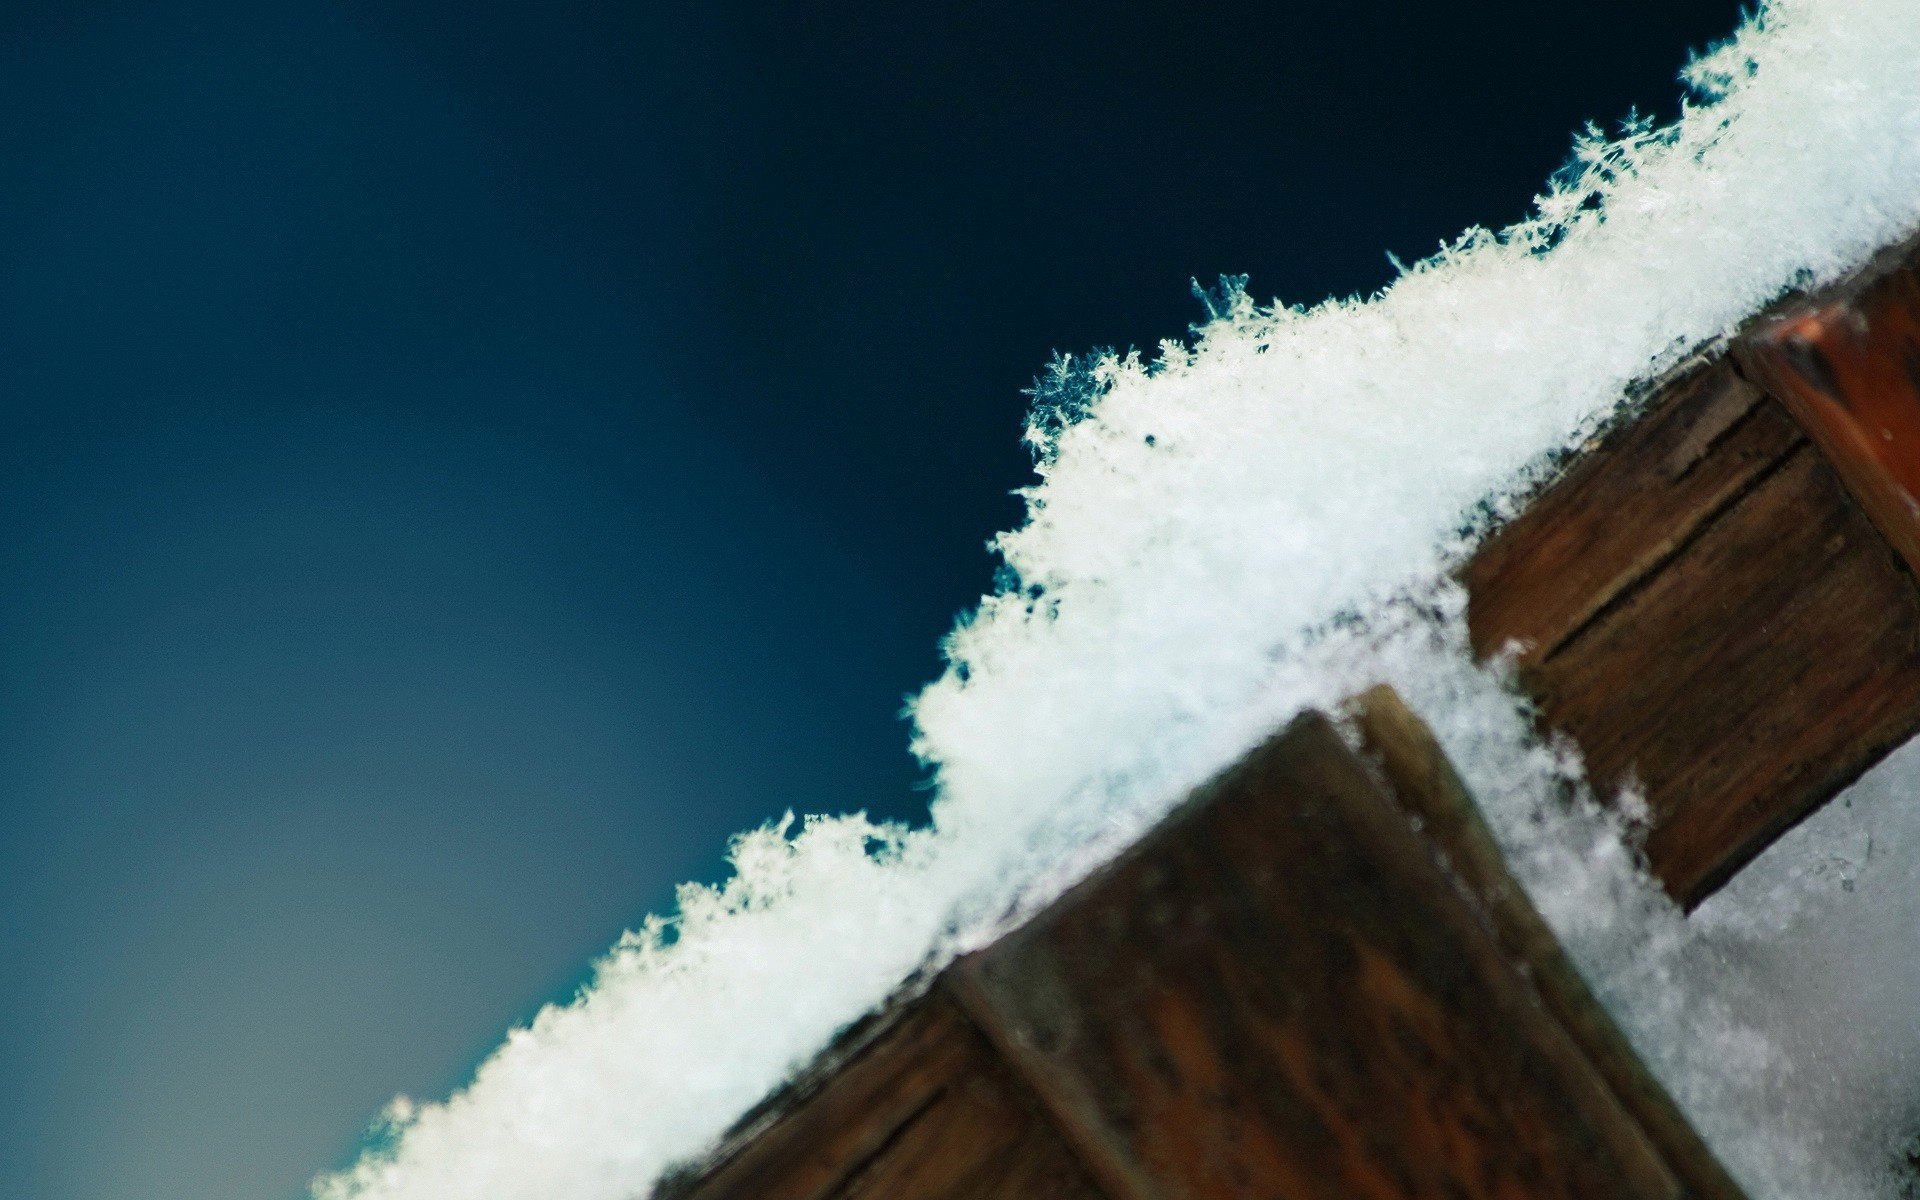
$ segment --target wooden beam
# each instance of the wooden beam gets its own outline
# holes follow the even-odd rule
[[[711,1159],[656,1193],[663,1200],[1242,1200],[1399,1200],[1443,1196],[1458,1200],[1743,1200],[1739,1192],[1601,1010],[1522,893],[1437,744],[1390,692],[1377,688],[1351,706],[1370,759],[1352,747],[1326,718],[1309,713],[1191,799],[1140,843],[1016,930],[852,1030],[810,1071],[744,1122]]]
[[[1486,543],[1464,569],[1472,644],[1481,655],[1512,652],[1544,725],[1573,736],[1600,791],[1634,783],[1644,790],[1654,821],[1645,846],[1651,868],[1678,900],[1692,907],[1785,830],[1920,728],[1920,597],[1911,575],[1829,466],[1780,406],[1737,375],[1725,359],[1696,369],[1657,393],[1644,413],[1618,426]]]
[[[943,992],[906,997],[869,1027],[859,1029],[736,1131],[711,1160],[662,1185],[655,1200],[984,1200],[990,1196],[1042,1200],[1104,1200],[1022,1085]]]
[[[1272,1196],[1295,1200],[1532,1197],[1672,1198],[1688,1194],[1651,1140],[1491,937],[1480,914],[1368,767],[1325,718],[1310,713],[1190,801],[1137,846],[1028,924],[952,969],[955,992],[1113,1196],[1147,1200]]]
[[[1543,663],[1687,547],[1694,538],[1806,440],[1785,415],[1723,363],[1692,369],[1659,392],[1644,414],[1623,422],[1572,462],[1555,482],[1484,543],[1462,572],[1470,594],[1469,627],[1475,650],[1484,655],[1510,650],[1523,666]]]
[[[1740,1200],[1740,1191],[1624,1039],[1520,889],[1438,744],[1389,691],[1377,688],[1350,706],[1363,757],[1325,717],[1309,713],[1193,797],[1137,845],[1023,926],[850,1031],[811,1070],[743,1122],[716,1153],[655,1193],[678,1200],[983,1200],[992,1196],[1100,1200],[1538,1198]],[[1648,861],[1676,897],[1692,905],[1768,842],[1920,726],[1920,261],[1911,245],[1833,293],[1771,313],[1735,342],[1731,357],[1686,370],[1576,460],[1462,568],[1476,652],[1511,655],[1546,724],[1576,738],[1599,787],[1637,782],[1652,806]]]
[[[1920,573],[1920,239],[1890,252],[1856,279],[1823,296],[1790,305],[1760,321],[1734,343],[1734,353],[1744,371],[1778,399],[1810,435],[1887,540],[1913,570]]]
[[[1377,686],[1348,705],[1367,751],[1379,762],[1395,796],[1477,904],[1504,955],[1521,966],[1555,1019],[1580,1048],[1622,1105],[1640,1125],[1691,1197],[1701,1200],[1737,1200],[1743,1194],[1659,1082],[1644,1065],[1510,872],[1483,816],[1430,731],[1387,686]]]

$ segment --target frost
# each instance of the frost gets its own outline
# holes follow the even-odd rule
[[[1464,655],[1456,594],[1432,587],[1468,530],[1612,412],[1632,387],[1668,369],[1791,286],[1831,280],[1920,223],[1920,21],[1914,0],[1781,0],[1686,70],[1693,95],[1677,125],[1585,134],[1527,222],[1501,232],[1472,229],[1372,298],[1297,308],[1259,306],[1235,279],[1205,296],[1209,322],[1156,355],[1062,359],[1041,378],[1030,437],[1041,469],[1024,526],[999,538],[999,587],[947,640],[950,670],[914,702],[915,748],[935,770],[939,788],[928,828],[876,827],[859,818],[809,819],[743,835],[726,886],[682,890],[679,915],[622,939],[578,998],[512,1034],[463,1091],[440,1103],[397,1102],[359,1164],[314,1185],[321,1200],[633,1200],[673,1163],[696,1154],[834,1034],[902,983],[1044,902],[1306,704],[1329,705],[1379,679],[1396,684],[1455,756],[1541,909],[1649,1060],[1756,1197],[1897,1195],[1888,1166],[1914,1121],[1920,1042],[1913,949],[1920,806],[1909,803],[1920,755],[1907,754],[1794,835],[1688,922],[1635,870],[1630,834],[1593,801],[1566,749],[1531,741],[1515,699]]]

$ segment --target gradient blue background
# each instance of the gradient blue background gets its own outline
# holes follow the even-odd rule
[[[1301,300],[1372,287],[1468,223],[1516,219],[1583,119],[1673,110],[1682,52],[1732,28],[1734,3],[1077,6],[872,4],[834,6],[386,3],[101,6],[16,0],[0,12],[0,1012],[0,1193],[53,1200],[292,1198],[314,1171],[341,1163],[390,1094],[445,1094],[510,1025],[577,983],[588,960],[686,878],[716,878],[726,834],[793,809],[924,813],[899,702],[938,670],[936,640],[991,579],[984,539],[1020,515],[1022,388],[1053,350],[1157,341],[1199,316],[1187,280],[1249,271],[1256,295]]]

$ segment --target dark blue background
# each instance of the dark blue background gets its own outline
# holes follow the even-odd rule
[[[1517,219],[1583,119],[1673,109],[1683,50],[1731,30],[1732,1],[1458,5],[973,5],[257,4],[112,7],[13,2],[0,15],[0,1012],[0,1178],[7,1193],[52,1200],[283,1198],[351,1152],[361,1126],[394,1091],[443,1095],[511,1023],[576,983],[587,960],[688,877],[715,877],[726,834],[793,809],[922,813],[898,705],[937,670],[936,640],[991,579],[984,539],[1020,515],[1022,388],[1054,349],[1155,342],[1199,316],[1188,279],[1250,271],[1256,295],[1300,300],[1370,288],[1465,225]]]

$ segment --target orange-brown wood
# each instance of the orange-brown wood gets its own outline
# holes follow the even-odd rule
[[[1469,629],[1479,654],[1514,653],[1522,684],[1536,700],[1543,725],[1572,735],[1602,792],[1633,784],[1643,789],[1654,819],[1645,846],[1651,869],[1683,904],[1695,905],[1773,839],[1920,728],[1920,597],[1912,577],[1820,453],[1776,403],[1743,382],[1724,360],[1663,388],[1645,412],[1621,425],[1487,541],[1461,573],[1469,592]]]
[[[1736,342],[1735,351],[1746,373],[1780,400],[1817,443],[1887,539],[1914,569],[1920,572],[1920,253],[1908,248],[1891,265],[1881,264],[1829,296],[1792,306],[1760,322]]]
[[[1522,664],[1540,663],[1688,545],[1691,539],[1805,439],[1789,419],[1724,362],[1696,367],[1661,390],[1645,413],[1619,424],[1596,448],[1574,460],[1554,484],[1529,502],[1521,514],[1484,543],[1461,574],[1470,594],[1469,627],[1475,649],[1483,655],[1509,650]]]
[[[1027,925],[954,968],[954,986],[976,1021],[1044,1100],[1058,1125],[1112,1195],[1145,1200],[1479,1198],[1591,1197],[1615,1200],[1686,1195],[1658,1151],[1493,939],[1482,917],[1371,771],[1324,718],[1310,714],[1193,799],[1138,846]]]
[[[1913,733],[1920,720],[1920,605],[1911,578],[1849,499],[1826,464],[1806,446],[1701,533],[1692,546],[1554,656],[1522,673],[1548,721],[1578,738],[1592,775],[1604,786],[1639,780],[1655,817],[1645,847],[1651,867],[1678,899],[1695,904],[1768,843]]]

